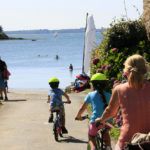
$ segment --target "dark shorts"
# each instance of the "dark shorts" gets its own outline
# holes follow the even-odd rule
[[[7,80],[4,81],[5,89],[8,85]]]
[[[0,71],[0,87],[1,89],[5,88],[4,78],[3,80],[2,76],[2,73]]]
[[[64,106],[62,105],[58,106],[50,106],[50,108],[52,112],[59,111],[63,113],[64,109]]]

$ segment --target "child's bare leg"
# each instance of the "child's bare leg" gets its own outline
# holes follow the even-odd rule
[[[3,91],[5,96],[5,100],[8,100],[6,88],[4,88]]]
[[[89,143],[91,150],[96,150],[96,144],[95,137],[89,136]]]
[[[53,113],[50,107],[50,111],[49,109],[50,113],[49,120],[48,121],[49,123],[53,122]]]
[[[0,88],[0,99],[3,100],[3,89]]]

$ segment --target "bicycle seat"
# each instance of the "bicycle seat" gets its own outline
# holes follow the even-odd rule
[[[52,108],[52,112],[58,112],[56,113],[60,112],[60,107],[57,106]]]
[[[60,110],[61,109],[61,105],[53,105],[55,106],[51,106],[51,110],[53,111],[54,110]]]
[[[96,122],[96,127],[99,127],[100,125],[104,125],[100,122]]]
[[[58,113],[61,111],[59,109],[55,109],[51,111],[53,112],[56,113],[54,112]]]

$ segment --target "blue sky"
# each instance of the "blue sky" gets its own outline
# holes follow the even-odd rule
[[[93,14],[94,19],[96,28],[108,27],[115,17],[118,19],[125,15],[124,0],[0,0],[0,24],[4,30],[8,30],[43,29],[59,29],[76,28],[85,27],[85,21],[86,13]],[[139,15],[136,10],[137,7],[141,15],[143,11],[143,0],[126,0],[126,4],[128,16],[131,19],[135,19],[139,17]],[[134,4],[136,7],[133,7]]]

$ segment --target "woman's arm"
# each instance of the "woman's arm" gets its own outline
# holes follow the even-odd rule
[[[110,118],[114,117],[116,115],[119,108],[119,100],[118,93],[116,89],[116,87],[112,92],[112,96],[111,96],[109,105],[107,106],[101,117],[96,119],[96,122],[101,121],[99,122],[104,122],[108,120]]]

